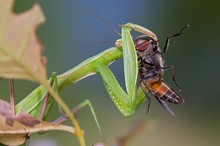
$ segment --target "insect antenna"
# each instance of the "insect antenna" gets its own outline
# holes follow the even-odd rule
[[[118,35],[121,36],[121,33],[120,33],[109,23],[100,16],[95,12],[87,7],[85,7],[88,11],[101,21],[103,23],[106,25]]]

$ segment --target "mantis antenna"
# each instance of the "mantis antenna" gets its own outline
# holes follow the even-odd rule
[[[85,7],[89,12],[97,18],[103,23],[106,25],[118,35],[121,37],[121,33],[120,33],[109,23],[101,17],[95,12],[87,7]]]

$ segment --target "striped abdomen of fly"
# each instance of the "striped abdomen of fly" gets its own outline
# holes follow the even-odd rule
[[[162,81],[156,81],[155,83],[154,79],[149,80],[143,81],[143,83],[148,89],[151,93],[153,95],[160,100],[162,100],[175,104],[182,104],[183,102],[183,100],[181,96],[175,91],[171,88],[165,83]]]
[[[139,70],[140,70],[141,82],[142,89],[144,90],[148,89],[148,90],[159,102],[167,111],[173,115],[175,115],[174,114],[170,108],[168,106],[166,102],[172,103],[175,104],[182,104],[184,101],[182,97],[174,90],[165,83],[162,79],[163,73],[163,68],[162,70],[160,66],[153,66],[149,67],[148,63],[147,65],[142,63],[140,63]]]

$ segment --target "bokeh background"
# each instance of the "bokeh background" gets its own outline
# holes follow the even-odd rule
[[[150,113],[146,116],[146,103],[144,103],[132,117],[126,118],[122,116],[107,94],[104,87],[100,76],[96,75],[85,79],[67,88],[61,95],[71,108],[86,99],[91,100],[97,115],[103,131],[109,145],[113,145],[118,137],[125,135],[140,121],[145,121],[148,126],[127,145],[132,146],[157,146],[161,145],[166,146],[220,146],[220,98],[219,85],[220,79],[219,75],[220,71],[220,43],[219,39],[220,29],[220,1],[216,0],[203,1],[193,0],[186,0],[182,1],[170,0],[166,1],[160,0],[134,0],[130,1],[122,0],[103,1],[97,0],[67,0],[63,1],[57,0],[17,0],[14,9],[16,13],[20,13],[31,8],[36,3],[40,4],[47,20],[47,22],[38,29],[38,34],[45,48],[44,54],[48,60],[47,66],[48,72],[48,77],[54,70],[59,74],[72,68],[84,60],[114,45],[114,41],[120,37],[116,34],[87,10],[85,6],[93,10],[120,31],[118,25],[130,22],[142,25],[153,31],[159,39],[161,47],[163,47],[167,35],[178,32],[181,28],[187,24],[191,25],[190,29],[186,30],[183,35],[171,40],[169,49],[164,57],[167,64],[171,64],[175,66],[175,74],[177,81],[182,89],[182,95],[186,101],[182,106],[174,105],[170,105],[176,116],[172,116],[163,109],[153,97]],[[48,145],[63,146],[78,145],[77,140],[73,138],[71,134],[64,132],[57,131],[47,133],[42,135],[34,134],[30,144],[31,146]],[[86,133],[86,140],[88,145],[94,144],[102,140],[99,134],[89,108],[84,108],[77,115],[82,126]],[[17,102],[27,95],[38,85],[27,81],[15,81],[16,97]],[[121,59],[112,64],[111,68],[120,83],[124,87],[123,65]],[[7,81],[3,80],[0,86],[0,97],[8,100],[9,94]],[[57,118],[60,114],[56,105],[52,110],[48,120],[51,121]],[[165,72],[165,81],[175,88],[171,76],[171,71]],[[94,43],[108,41],[110,43]]]

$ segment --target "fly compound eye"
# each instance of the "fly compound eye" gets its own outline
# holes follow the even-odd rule
[[[147,41],[144,39],[137,39],[136,42],[137,46],[138,45],[145,43]]]
[[[149,42],[148,40],[142,38],[138,38],[135,40],[135,44],[136,50],[140,51],[144,51],[148,48]]]

